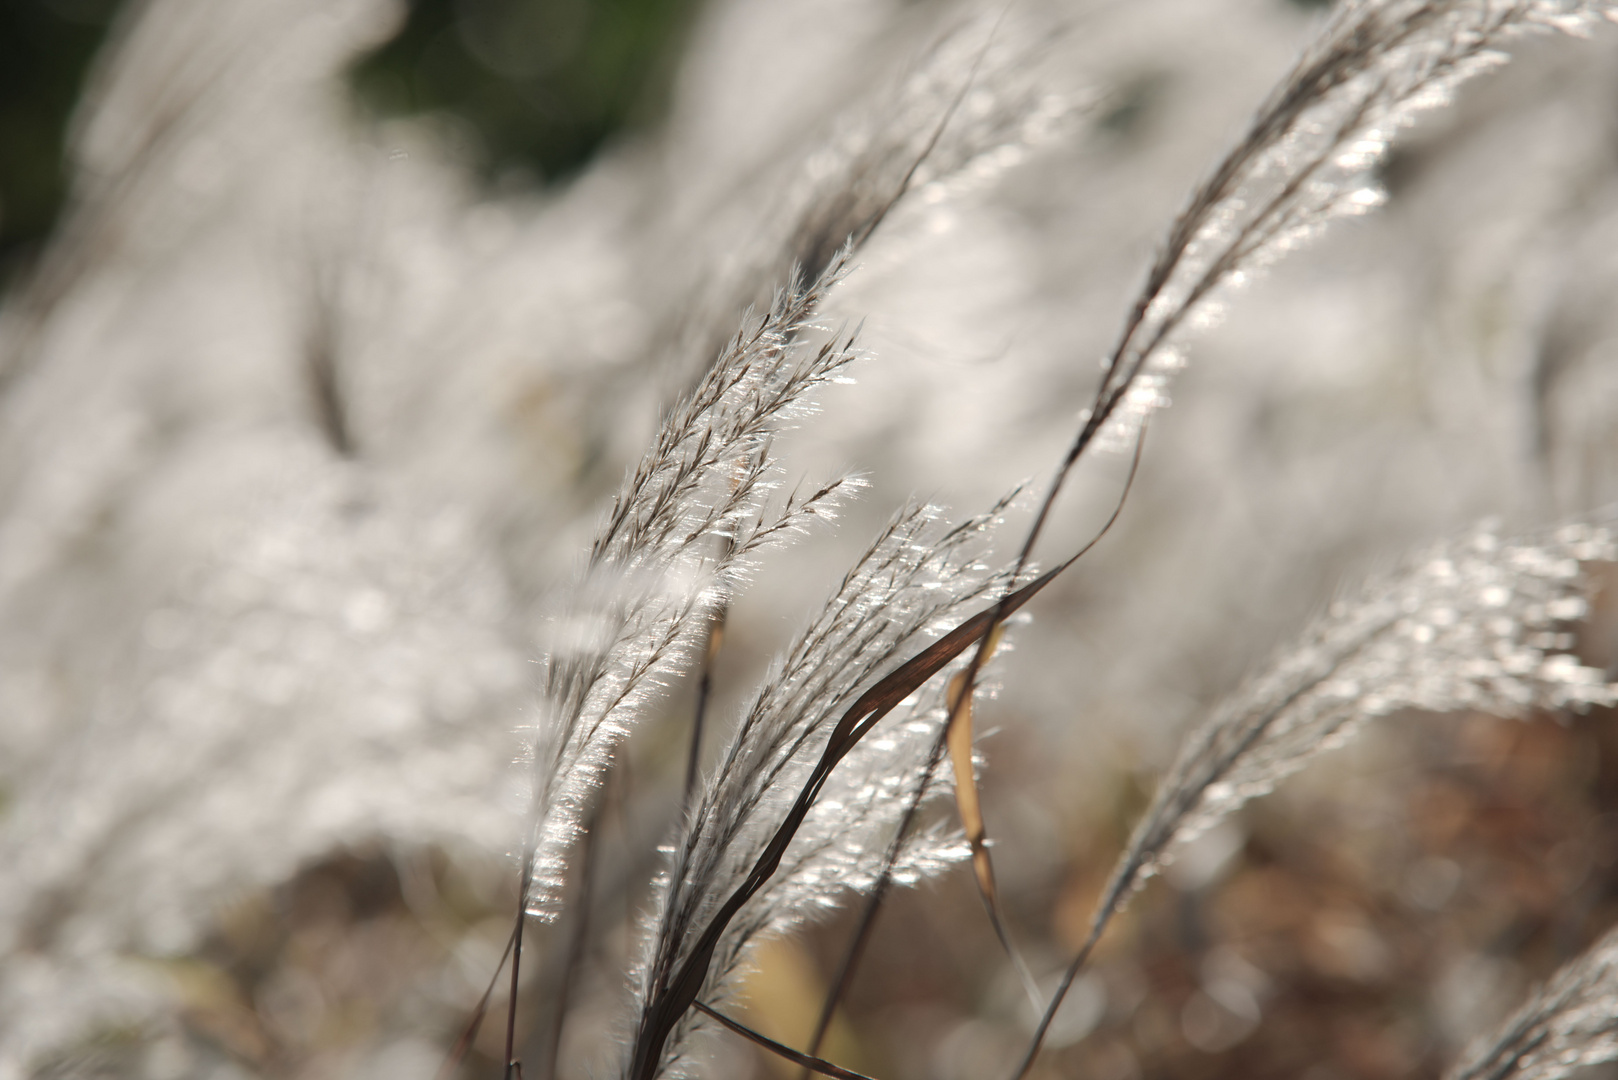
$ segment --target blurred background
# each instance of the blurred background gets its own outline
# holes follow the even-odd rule
[[[410,4],[401,24],[388,40],[355,60],[347,73],[357,105],[380,117],[436,113],[454,126],[463,152],[483,180],[512,190],[558,183],[576,174],[615,134],[647,129],[662,118],[679,56],[698,6],[696,0],[474,0],[422,0]],[[9,280],[45,241],[66,197],[70,178],[66,148],[69,124],[92,62],[120,15],[119,0],[17,0],[0,11],[0,101],[5,112],[0,117],[0,272]]]
[[[514,770],[546,610],[664,408],[784,275],[839,185],[882,178],[880,149],[926,136],[967,62],[942,47],[977,11],[938,0],[428,0],[8,1],[0,6],[0,879],[0,1077],[433,1076],[474,1009],[509,934],[521,778]],[[1487,516],[1515,531],[1596,512],[1617,497],[1618,36],[1540,41],[1411,130],[1381,170],[1390,203],[1284,262],[1195,338],[1120,525],[1020,631],[984,717],[985,805],[1014,933],[1041,977],[1059,970],[1177,738],[1350,582]],[[937,157],[872,238],[831,303],[871,355],[781,446],[791,479],[858,469],[872,486],[835,529],[767,558],[731,618],[714,715],[724,718],[881,522],[912,495],[969,515],[1056,462],[1153,248],[1176,209],[1326,15],[1304,0],[1030,0],[1002,16],[1000,46]],[[1440,1075],[1462,1046],[1618,917],[1618,727],[1590,716],[1396,716],[1212,833],[1115,926],[1060,1018],[1037,1076],[1347,1079]],[[963,872],[894,898],[826,1049],[834,1060],[887,1080],[962,1079],[1004,1072],[1034,1023]],[[677,794],[691,703],[687,686],[636,739],[602,802],[588,917],[534,930],[519,1020],[530,1080],[611,1072],[635,922]],[[850,930],[846,912],[764,952],[746,1015],[768,1034],[801,1045]],[[1109,510],[1127,461],[1115,455],[1088,465],[1054,523],[1046,559],[1083,541]],[[1618,663],[1618,576],[1600,573],[1580,655],[1601,668]],[[728,1036],[715,1041],[713,1077],[796,1073]],[[504,986],[460,1076],[499,1076]]]

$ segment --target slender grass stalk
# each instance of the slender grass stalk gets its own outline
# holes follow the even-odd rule
[[[553,1018],[543,1067],[539,1075],[540,1080],[555,1080],[573,986],[581,970],[589,945],[593,922],[596,850],[599,842],[596,832],[602,818],[602,804],[598,803],[592,810],[591,818],[581,837],[575,873],[577,880],[577,899],[573,906],[572,924],[562,971],[548,1005]],[[514,1011],[516,1002],[514,998],[509,1007]]]
[[[719,1023],[727,1029],[748,1039],[787,1061],[801,1065],[806,1071],[832,1077],[836,1080],[872,1080],[872,1078],[789,1048],[730,1018],[699,1001],[694,1007],[697,1011]]]
[[[516,943],[517,926],[514,922],[512,933],[483,993],[435,1076],[437,1080],[452,1080],[470,1052],[487,1014],[489,1004],[500,975],[511,956]]]
[[[727,609],[721,607],[712,614],[698,679],[681,805],[688,808],[696,795],[699,783],[703,738],[713,686],[714,667],[722,645],[727,614]]]
[[[1559,1080],[1589,1067],[1618,1059],[1618,931],[1608,933],[1558,972],[1494,1032],[1479,1040],[1446,1075],[1447,1080]]]
[[[585,574],[547,662],[544,694],[549,716],[540,727],[534,753],[533,874],[528,894],[528,910],[549,917],[567,872],[566,854],[612,753],[662,684],[691,665],[703,631],[728,600],[748,557],[766,545],[800,533],[809,519],[831,515],[838,498],[856,482],[844,477],[768,512],[764,500],[772,484],[768,449],[772,432],[797,412],[804,394],[833,377],[853,356],[851,338],[835,338],[814,349],[795,343],[800,330],[812,320],[826,292],[847,270],[840,259],[819,280],[782,292],[771,312],[736,337],[699,387],[665,420],[652,446],[615,501],[592,548]]]
[[[1102,379],[1081,429],[1058,468],[1018,558],[1021,571],[1073,466],[1098,438],[1121,439],[1162,401],[1162,389],[1183,360],[1172,344],[1177,332],[1225,286],[1236,285],[1321,231],[1332,218],[1362,213],[1383,201],[1370,170],[1383,157],[1393,136],[1422,110],[1445,103],[1458,84],[1505,61],[1499,47],[1515,35],[1545,28],[1581,34],[1598,18],[1615,16],[1613,4],[1597,0],[1347,0],[1334,13],[1323,31],[1259,110],[1247,133],[1195,192],[1173,225],[1103,365]],[[1064,974],[1013,1077],[1022,1080],[1032,1066],[1050,1024],[1106,922],[1101,919]],[[975,655],[988,651],[987,635]]]
[[[1248,684],[1191,732],[1112,873],[1082,946],[1067,968],[1018,1071],[1025,1074],[1060,1002],[1112,919],[1136,889],[1168,863],[1180,847],[1326,750],[1341,746],[1367,720],[1408,710],[1444,712],[1468,708],[1506,717],[1536,709],[1581,709],[1618,702],[1618,686],[1573,656],[1571,625],[1587,611],[1581,562],[1613,560],[1618,549],[1607,527],[1574,524],[1550,536],[1505,543],[1489,530],[1421,554],[1402,573],[1366,586],[1358,596],[1340,600],[1303,635],[1301,644]]]
[[[533,860],[532,854],[527,854],[524,859],[523,870],[520,880],[522,886],[512,939],[511,967],[503,1060],[505,1079],[510,1080],[514,1075],[521,1077],[521,1068],[516,1056],[515,1046],[517,1011],[516,1005],[519,995],[521,961],[524,930],[527,918],[527,897],[530,889]]]
[[[842,713],[793,801],[744,876],[697,933],[698,923],[679,917],[671,924],[665,914],[654,958],[646,973],[639,1024],[627,1075],[638,1080],[648,1080],[663,1070],[666,1045],[677,1024],[697,999],[733,920],[771,881],[837,765],[871,732],[874,726],[965,650],[1002,611],[1013,612],[1033,598],[1074,562],[1077,555],[1018,589],[1005,601],[962,622],[868,688]],[[709,881],[701,892],[717,899],[723,893]],[[874,882],[877,849],[873,848],[869,882]],[[665,905],[665,911],[679,911],[688,905]]]
[[[959,704],[958,695],[930,750],[928,764],[907,801],[875,884],[870,891],[823,1003],[809,1047],[810,1054],[817,1052],[829,1029],[839,1001],[847,991],[881,905],[885,900],[905,839],[921,808],[932,776],[943,758]],[[1087,554],[1106,536],[1121,515],[1138,472],[1144,450],[1146,427],[1144,421],[1138,431],[1129,469],[1112,512],[1094,536],[1058,570],[1072,565]],[[996,605],[992,627],[1004,626],[1008,595]],[[973,669],[969,665],[957,678],[963,688],[973,685]],[[979,653],[986,652],[987,635],[979,642]],[[975,653],[974,662],[981,658]],[[1009,950],[1009,943],[1001,942]]]

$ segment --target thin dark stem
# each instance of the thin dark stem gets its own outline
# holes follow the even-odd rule
[[[516,928],[514,927],[499,961],[484,992],[453,1047],[447,1055],[436,1076],[436,1080],[449,1080],[464,1061],[480,1029],[487,1012],[488,1006],[500,974],[512,952],[516,939]]]
[[[1108,921],[1099,919],[1094,922],[1084,943],[1064,973],[1017,1069],[1013,1075],[1014,1080],[1023,1080],[1032,1066],[1042,1048],[1044,1039],[1057,1011],[1076,978],[1086,964]]]
[[[543,1068],[539,1074],[542,1080],[554,1080],[567,1016],[570,991],[587,949],[591,924],[590,917],[596,842],[596,827],[602,815],[602,804],[597,802],[584,828],[580,842],[577,872],[580,880],[578,897],[574,909],[572,937],[561,977],[554,995],[552,1028]]]
[[[727,613],[726,608],[720,607],[712,617],[704,659],[698,682],[683,793],[682,808],[689,809],[695,796],[700,777],[701,752],[706,716],[711,698],[715,662],[722,642]]]
[[[761,1033],[722,1014],[698,1000],[692,1006],[698,1011],[717,1021],[729,1030],[752,1041],[784,1059],[803,1066],[806,1071],[819,1073],[837,1080],[873,1080],[865,1075],[841,1067],[809,1054],[799,1052],[769,1038]]]
[[[941,760],[944,746],[943,741],[935,741],[926,767],[916,788],[912,793],[885,855],[883,869],[864,905],[857,925],[830,986],[808,1048],[808,1053],[817,1054],[829,1030],[839,1003],[851,983],[854,971],[866,947],[878,913],[892,882],[892,873],[902,852],[905,841],[924,801],[931,779]]]
[[[877,879],[823,1006],[810,1052],[815,1052],[829,1027],[838,1002],[850,982],[879,908],[891,884],[892,876],[908,832],[925,798],[928,781],[941,760],[947,742],[948,726],[947,721],[931,748],[929,761],[921,782],[911,795],[894,838],[886,852],[883,867]],[[1146,428],[1144,422],[1138,434],[1128,474],[1114,509],[1099,531],[1066,565],[1070,565],[1089,551],[1107,534],[1118,519],[1136,478],[1143,453]],[[974,660],[979,660],[995,625],[1003,620],[1006,600],[996,606],[996,619],[989,624]],[[970,666],[963,686],[972,685],[972,670]],[[957,700],[957,707],[967,698],[964,692]],[[1019,560],[1019,573],[1025,560]]]
[[[1114,872],[1095,914],[1086,940],[1065,971],[1041,1018],[1012,1080],[1023,1080],[1033,1065],[1048,1031],[1065,997],[1112,918],[1120,911],[1136,886],[1149,854],[1160,853],[1167,839],[1152,843],[1143,842],[1139,837],[1152,834],[1148,823],[1146,834],[1137,833],[1126,853],[1126,858]],[[1273,724],[1306,693],[1335,675],[1345,658],[1340,657],[1319,675],[1296,687],[1272,708],[1210,767],[1197,783],[1186,786],[1172,812],[1162,820],[1169,822],[1179,822],[1212,783],[1225,774],[1232,763],[1244,757],[1263,737]],[[1145,821],[1151,823],[1157,817],[1154,806]]]
[[[1099,411],[1089,417],[1080,435],[1056,474],[1030,529],[1009,579],[1006,593],[997,606],[994,618],[986,625],[961,679],[962,689],[950,706],[947,718],[937,738],[937,746],[941,751],[947,742],[950,733],[975,693],[977,679],[993,648],[996,630],[1009,614],[1008,605],[1015,585],[1026,569],[1036,542],[1071,468],[1088,443],[1086,434],[1099,429]],[[1143,419],[1126,481],[1113,511],[1099,532],[1069,563],[1084,555],[1109,531],[1120,515],[1136,475],[1144,446],[1145,424]],[[1033,985],[1025,963],[1016,951],[1004,926],[995,897],[986,891],[980,880],[979,891],[992,927],[1004,950],[1027,982]],[[885,874],[891,872],[890,867],[884,867]]]
[[[512,1080],[513,1076],[521,1078],[521,1068],[515,1057],[515,1037],[523,931],[526,919],[528,895],[531,886],[533,854],[531,850],[525,854],[513,939],[511,970],[504,1057],[505,1063],[504,1074],[505,1080]]]
[[[628,1074],[629,1080],[654,1080],[665,1042],[681,1016],[694,1005],[717,947],[732,918],[773,878],[788,848],[835,767],[884,717],[981,637],[996,616],[1020,609],[1074,564],[1083,551],[1028,582],[993,608],[978,612],[893,670],[859,696],[838,721],[801,791],[760,853],[750,872],[719,907],[678,964],[666,956],[656,961],[651,978],[652,987],[642,1012]]]
[[[975,80],[1010,6],[1009,1],[1001,8],[982,47],[974,58],[962,85],[941,116],[926,143],[912,161],[893,194],[860,230],[849,237],[856,247],[860,246],[873,234],[904,195],[908,193],[917,173],[936,148],[949,123],[959,110]]]

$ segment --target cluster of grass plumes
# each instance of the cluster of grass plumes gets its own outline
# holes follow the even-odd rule
[[[1101,384],[999,591],[1001,598],[979,612],[978,647],[960,674],[919,780],[888,792],[896,807],[913,787],[911,813],[890,812],[901,832],[884,863],[841,879],[844,888],[881,898],[906,849],[904,832],[932,777],[952,726],[967,722],[975,682],[1001,625],[1026,595],[1015,590],[1069,471],[1097,440],[1126,445],[1144,438],[1143,420],[1179,359],[1172,340],[1219,292],[1279,257],[1341,214],[1362,212],[1380,202],[1371,175],[1395,132],[1419,110],[1444,103],[1456,84],[1505,60],[1497,47],[1515,35],[1546,27],[1581,34],[1608,10],[1595,3],[1365,3],[1346,3],[1177,219],[1104,366]],[[1193,734],[1119,862],[1081,949],[1059,982],[1015,1075],[1027,1074],[1068,989],[1110,920],[1130,894],[1185,842],[1325,749],[1341,744],[1361,719],[1404,709],[1476,709],[1501,714],[1613,704],[1617,691],[1570,654],[1572,635],[1556,631],[1584,613],[1578,560],[1612,560],[1607,532],[1569,525],[1558,546],[1507,545],[1481,534],[1463,555],[1440,550],[1405,579],[1373,587],[1362,601],[1341,601],[1305,646]],[[721,994],[753,931],[783,919],[779,910],[755,914],[738,936],[728,926],[747,902],[791,910],[826,902],[813,891],[793,905],[767,888],[837,761],[828,748],[766,848],[741,841],[739,824],[760,806],[757,794],[773,784],[797,752],[802,773],[816,750],[806,740],[871,673],[834,653],[813,658],[827,701],[798,701],[804,716],[777,718],[775,738],[759,735],[760,717],[750,712],[686,828],[669,882],[660,888],[659,917],[627,1076],[649,1080],[679,1063],[685,1015],[697,1011],[704,990]],[[1022,963],[1002,929],[976,801],[958,793],[988,911],[1013,961]],[[813,831],[810,849],[872,848],[852,838],[866,823],[855,814],[845,842]],[[879,639],[889,613],[875,610],[847,624],[846,633]],[[822,1016],[821,1031],[870,923],[866,918]],[[770,1043],[789,1059],[836,1076],[845,1071]],[[1569,1062],[1605,1060],[1611,1053],[1591,1034],[1588,1053]],[[811,856],[795,862],[791,873],[821,875]],[[851,598],[833,600],[833,619],[846,619]],[[903,635],[878,655],[899,656]],[[787,749],[782,736],[795,729],[803,734]],[[839,674],[847,679],[840,694],[828,692]],[[713,800],[738,803],[725,815]]]
[[[770,436],[800,408],[802,396],[840,371],[852,358],[852,342],[839,338],[814,349],[796,343],[827,289],[844,273],[839,259],[812,283],[783,292],[768,315],[733,339],[693,394],[664,421],[656,441],[626,483],[592,549],[577,596],[577,609],[561,615],[548,653],[542,712],[534,753],[536,835],[526,891],[528,910],[543,915],[565,884],[566,854],[579,829],[588,798],[635,718],[649,711],[648,695],[683,673],[697,654],[699,637],[733,594],[749,558],[770,542],[801,533],[810,519],[832,515],[842,491],[858,483],[845,477],[770,509],[764,501],[773,484]]]
[[[785,433],[824,427],[814,409],[859,370],[880,381],[895,334],[855,327],[868,279],[903,277],[923,244],[1005,176],[1015,204],[1017,170],[1067,124],[1121,147],[1154,85],[1056,93],[1039,81],[1059,39],[1018,8],[957,17],[895,13],[850,73],[822,72],[764,110],[778,139],[742,165],[678,109],[667,148],[629,148],[537,206],[459,191],[452,169],[361,138],[328,99],[347,58],[387,29],[381,1],[246,3],[237,11],[158,0],[133,25],[80,140],[85,180],[67,233],[0,322],[0,706],[43,720],[6,729],[0,860],[18,868],[0,889],[0,1078],[93,1068],[107,1043],[127,1075],[310,1075],[360,1066],[322,1045],[387,1044],[366,1066],[394,1074],[465,1067],[536,1077],[729,1075],[740,1038],[796,1068],[859,1080],[832,1029],[881,950],[896,886],[961,883],[979,907],[949,935],[986,934],[1008,993],[982,987],[930,1062],[860,1064],[875,1075],[985,1071],[1022,1080],[1099,1025],[1100,975],[1151,877],[1181,871],[1253,801],[1378,719],[1441,713],[1537,718],[1612,709],[1618,690],[1595,647],[1598,581],[1618,556],[1612,518],[1583,503],[1426,544],[1362,586],[1304,598],[1324,609],[1283,648],[1231,647],[1246,669],[1184,695],[1189,733],[1089,885],[1062,887],[1063,933],[1036,925],[1059,885],[1029,872],[1022,836],[1001,846],[979,742],[985,722],[1019,730],[1033,711],[1090,709],[1101,664],[1139,677],[1173,642],[1115,615],[1123,607],[1218,623],[1148,572],[1131,519],[1160,505],[1146,431],[1193,343],[1243,285],[1340,219],[1382,207],[1394,140],[1533,31],[1586,34],[1616,10],[1608,0],[1343,0],[1172,218],[1137,290],[1112,296],[1099,377],[1045,310],[1052,360],[945,417],[890,412],[893,429],[940,428],[861,474],[796,469]],[[1551,1077],[1614,1057],[1612,945],[1603,938],[1455,1062],[1457,1078]],[[1204,946],[1204,976],[1182,1019],[1199,1051],[1216,1055],[1257,1025],[1265,976],[1248,960]],[[418,991],[362,1036],[341,1028],[343,963],[309,977],[322,950],[374,964],[413,918]],[[763,1030],[748,1001],[776,946],[815,932],[828,976],[800,981],[801,1038]],[[1041,605],[1101,559],[1136,597],[1093,614],[1089,641],[1062,638],[1039,620]],[[929,469],[971,459],[965,514],[896,499],[882,467],[906,456]],[[333,865],[393,883],[327,919],[317,898],[285,920],[283,970],[265,961],[277,903],[296,908]],[[826,586],[773,591],[766,619],[744,609],[791,558],[828,560],[834,523],[855,549]],[[966,379],[941,361],[904,368],[906,403]],[[1525,378],[1543,420],[1571,363],[1561,353]],[[457,887],[445,860],[483,858],[497,866],[508,887]],[[1189,460],[1229,453],[1242,439],[1175,441],[1173,415],[1152,434]],[[1254,428],[1277,428],[1281,379],[1252,379]],[[800,633],[776,647],[764,631],[804,602]],[[759,669],[752,694],[731,693],[738,653]],[[1024,431],[1059,413],[1059,454]],[[1083,531],[1066,514],[1080,487],[1098,512]],[[1046,477],[1021,488],[1000,450]],[[222,63],[264,39],[262,67]],[[1438,896],[1449,870],[1431,868],[1416,894]],[[873,489],[874,539],[854,496]],[[371,943],[343,951],[330,926]],[[1049,155],[1046,179],[1077,162]],[[1094,786],[1099,765],[1062,782]]]
[[[1017,1074],[1026,1073],[1073,977],[1123,900],[1180,844],[1292,771],[1316,751],[1340,744],[1360,718],[1412,707],[1443,711],[1466,707],[1507,714],[1529,708],[1581,708],[1613,702],[1614,689],[1566,653],[1547,655],[1546,644],[1571,646],[1551,625],[1583,614],[1577,559],[1569,551],[1513,546],[1498,558],[1499,541],[1482,535],[1462,561],[1440,551],[1410,581],[1381,587],[1312,634],[1318,641],[1283,661],[1276,673],[1193,734],[1178,764],[1168,774],[1102,899],[1088,939],[1062,980]],[[1125,427],[1113,440],[1144,437],[1138,426],[1177,357],[1167,346],[1178,328],[1222,287],[1236,282],[1322,228],[1334,216],[1373,207],[1380,197],[1368,178],[1393,134],[1417,109],[1443,103],[1457,83],[1505,59],[1494,47],[1514,34],[1546,27],[1581,33],[1605,11],[1595,4],[1364,4],[1346,4],[1259,114],[1250,132],[1218,167],[1176,222],[1105,366],[1101,388],[1035,519],[1009,580],[1019,578],[1068,471],[1109,425]],[[682,919],[661,928],[653,980],[664,980],[699,923]],[[723,852],[735,835],[711,820],[705,803],[691,825],[682,860],[703,843]],[[670,1018],[656,1018],[661,1002],[645,994],[637,1053],[644,1047],[647,1024],[665,1031],[696,1000],[693,988]],[[960,721],[991,636],[988,626],[943,726]],[[1569,526],[1569,544],[1587,559],[1611,558],[1610,539]],[[731,755],[719,774],[730,784],[748,785],[750,770],[779,771]],[[652,1058],[637,1057],[629,1075],[650,1077],[660,1070],[663,1034],[651,1037]],[[704,880],[726,882],[712,856]],[[1010,612],[1004,601],[989,609],[996,624]],[[891,866],[850,886],[884,881]],[[993,916],[991,877],[979,875]],[[697,954],[705,971],[714,946]]]

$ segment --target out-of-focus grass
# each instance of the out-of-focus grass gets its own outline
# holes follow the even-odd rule
[[[698,7],[698,0],[414,0],[396,36],[355,65],[354,87],[361,106],[383,115],[446,114],[459,120],[484,175],[507,182],[551,181],[572,175],[620,130],[647,125],[660,115],[685,31]],[[123,5],[117,0],[7,0],[0,4],[0,290],[16,276],[51,231],[67,195],[68,175],[64,153],[71,117],[91,63]]]
[[[573,174],[617,131],[651,122],[660,114],[686,27],[697,6],[696,0],[414,0],[402,31],[356,66],[353,79],[361,102],[384,115],[447,112],[469,123],[475,140],[473,152],[486,176],[552,181]]]

